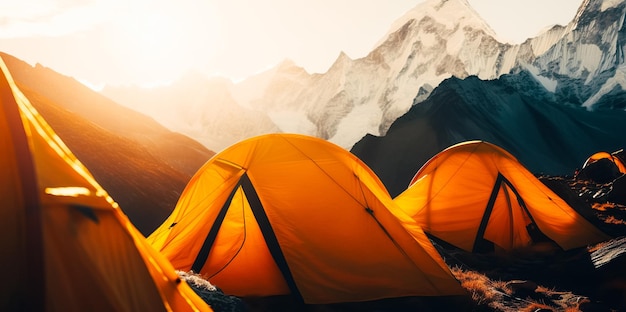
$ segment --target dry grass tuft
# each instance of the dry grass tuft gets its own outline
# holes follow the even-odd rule
[[[504,283],[500,282],[494,282],[484,275],[474,271],[466,271],[458,267],[455,267],[450,270],[464,288],[468,290],[472,297],[472,300],[479,305],[487,305],[502,298],[503,294],[506,294],[504,290]]]
[[[592,205],[592,209],[594,209],[598,211],[606,211],[611,208],[613,206],[607,203],[593,203]]]
[[[615,216],[609,216],[603,221],[608,224],[621,225],[626,225],[626,220],[619,219],[614,217]]]
[[[193,272],[194,271],[184,272],[186,271],[177,270],[176,272],[182,280],[184,280],[191,285],[209,291],[218,291],[217,287],[211,283],[201,275]]]
[[[479,308],[491,311],[513,312],[556,311],[570,312],[581,311],[580,305],[590,301],[585,297],[576,295],[570,292],[560,292],[553,289],[538,285],[533,291],[528,292],[529,289],[523,289],[527,292],[523,292],[515,288],[521,285],[525,285],[526,281],[509,281],[493,280],[477,271],[465,270],[459,267],[453,267],[451,270],[455,277],[460,281],[462,286],[471,294],[473,300]],[[529,285],[534,284],[530,281]]]
[[[520,310],[518,311],[523,312],[527,312],[546,311],[557,311],[553,309],[555,308],[542,304],[536,303],[532,303]],[[577,311],[579,310],[575,310],[573,311]]]

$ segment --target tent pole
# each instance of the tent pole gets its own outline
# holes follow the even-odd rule
[[[296,284],[280,245],[263,206],[258,195],[247,174],[245,172],[240,181],[243,189],[248,199],[252,211],[256,219],[265,241],[272,256],[283,276],[293,296],[300,305],[304,306],[304,300]]]

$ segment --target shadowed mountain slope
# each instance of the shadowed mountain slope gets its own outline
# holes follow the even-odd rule
[[[144,235],[148,235],[170,214],[184,187],[196,170],[214,154],[197,142],[183,135],[170,131],[150,118],[118,104],[79,83],[75,80],[38,65],[34,67],[6,54],[1,54],[16,82],[29,100],[62,139],[120,206],[134,224]]]
[[[547,92],[527,71],[516,74],[506,75],[496,80],[484,81],[472,76],[465,79],[451,78],[439,85],[425,101],[412,107],[409,111],[394,122],[385,136],[379,137],[368,135],[354,145],[351,151],[369,165],[379,176],[393,197],[406,189],[412,177],[426,161],[440,151],[454,144],[469,140],[483,140],[498,145],[511,153],[532,172],[537,173],[568,175],[579,168],[588,156],[599,150],[613,151],[626,146],[625,126],[626,122],[626,111],[602,111],[590,112],[582,108],[563,105],[556,102],[552,93]]]

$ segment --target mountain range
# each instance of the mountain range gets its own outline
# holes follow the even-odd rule
[[[422,101],[444,80],[451,77],[464,78],[474,75],[483,80],[489,80],[524,69],[532,73],[562,104],[586,107],[590,109],[624,108],[623,104],[607,101],[604,96],[620,92],[623,84],[623,25],[625,2],[612,0],[584,0],[575,18],[566,26],[556,25],[535,37],[516,45],[500,42],[493,31],[465,0],[427,0],[400,17],[367,56],[354,60],[342,52],[326,73],[312,74],[288,60],[267,71],[237,83],[218,78],[197,79],[195,88],[164,87],[147,90],[136,87],[105,87],[102,93],[123,105],[136,108],[172,129],[188,135],[213,150],[217,151],[246,137],[276,131],[301,133],[321,137],[349,149],[366,134],[384,135],[392,122]],[[236,113],[225,118],[225,109]],[[222,126],[234,130],[224,134]]]

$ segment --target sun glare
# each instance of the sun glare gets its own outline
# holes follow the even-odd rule
[[[55,187],[53,188],[47,188],[45,189],[45,193],[50,195],[59,196],[77,197],[81,195],[85,196],[89,196],[91,194],[90,190],[84,187]]]
[[[215,52],[215,48],[218,44],[217,21],[211,17],[210,11],[204,9],[202,13],[190,14],[176,7],[148,6],[128,10],[122,18],[118,19],[116,26],[119,37],[115,39],[118,50],[123,52],[119,57],[128,58],[128,72],[135,72],[142,77],[142,84],[149,85],[163,84],[175,80],[186,71],[203,66],[197,61],[204,59],[209,60]]]
[[[129,48],[136,52],[138,59],[144,62],[150,63],[166,61],[171,57],[176,57],[176,47],[180,47],[182,44],[180,40],[182,36],[178,33],[183,31],[177,28],[178,24],[170,17],[159,14],[150,12],[136,16],[135,20],[131,21],[126,29],[129,42]]]

